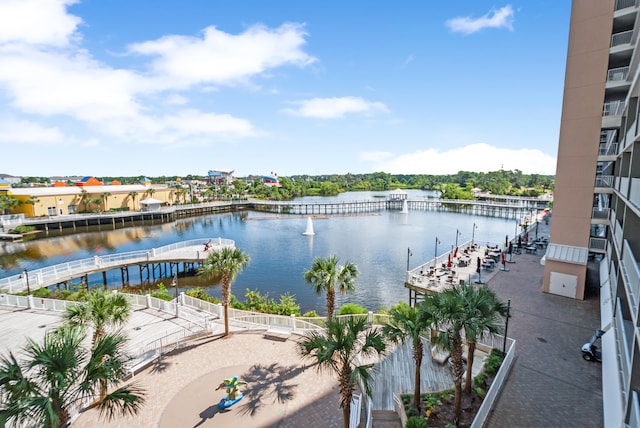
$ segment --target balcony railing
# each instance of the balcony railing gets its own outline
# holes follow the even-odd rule
[[[615,336],[620,365],[620,375],[621,385],[627,385],[627,381],[630,375],[629,369],[630,365],[629,350],[624,321],[621,310],[620,300],[618,298],[616,314],[614,318],[615,326]],[[623,389],[623,395],[625,392],[623,387]]]
[[[634,391],[632,391],[631,398],[631,402],[629,408],[629,426],[633,427],[636,426],[640,426],[640,404],[638,398],[638,394]]]
[[[619,249],[621,249],[623,244],[623,231],[622,224],[616,219],[615,223],[615,227],[613,230],[613,235],[616,246]]]
[[[627,240],[625,240],[623,245],[624,245],[621,262],[621,271],[623,275],[624,282],[630,296],[635,310],[637,311],[638,300],[640,296],[640,270],[636,259]]]
[[[595,238],[591,237],[590,239],[589,237],[589,250],[592,251],[597,252],[601,252],[601,253],[605,251],[606,247],[607,240],[604,238]]]
[[[621,177],[620,179],[619,192],[623,195],[624,199],[628,197],[629,183],[629,178],[627,177]]]
[[[629,201],[635,206],[640,208],[640,179],[636,178],[632,178],[631,180],[629,196]]]
[[[614,69],[610,69],[608,72],[607,81],[610,82],[619,81],[623,81],[627,79],[629,71],[629,67],[625,65],[625,67],[616,68]]]
[[[619,10],[631,7],[634,7],[636,4],[636,0],[616,0],[615,9],[616,11]]]
[[[608,219],[609,217],[610,209],[608,208],[600,208],[594,207],[592,210],[592,218],[595,219]]]
[[[623,100],[617,100],[613,101],[605,102],[603,106],[603,116],[617,116],[623,114],[625,104]]]
[[[600,141],[602,143],[611,143],[615,142],[617,133],[617,130],[613,129],[608,129],[610,130],[601,130]]]
[[[625,44],[630,44],[631,40],[632,40],[633,30],[617,33],[612,35],[611,47],[613,47]]]
[[[617,147],[618,147],[617,143],[610,143],[612,144],[604,143],[600,143],[599,150],[599,156],[613,156],[617,154]]]
[[[595,181],[595,187],[604,188],[609,188],[613,187],[613,181],[614,177],[612,176],[606,175],[608,176],[596,176]]]

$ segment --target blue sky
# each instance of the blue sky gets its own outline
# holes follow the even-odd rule
[[[449,174],[460,170],[493,171],[502,168],[542,174],[555,174],[570,12],[570,0],[511,1],[505,4],[482,0],[444,1],[366,1],[117,0],[0,0],[0,172],[20,176],[83,175],[105,176],[206,174],[209,169],[234,169],[236,176],[276,172],[280,175],[383,172],[413,174]]]

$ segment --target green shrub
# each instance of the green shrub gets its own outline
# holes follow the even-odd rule
[[[407,421],[405,428],[427,428],[427,421],[425,418],[417,416],[411,416]]]
[[[481,399],[484,399],[486,392],[482,387],[477,386],[473,388],[473,389]]]
[[[411,405],[405,408],[405,412],[408,418],[414,417],[419,415],[419,413],[418,409]]]
[[[167,301],[171,301],[175,297],[168,292],[166,287],[162,281],[158,285],[158,290],[154,291],[153,290],[150,294],[152,297]]]
[[[359,305],[354,303],[348,303],[344,305],[339,308],[337,315],[342,315],[363,314],[367,314],[368,310],[362,306]]]
[[[33,226],[21,225],[19,225],[14,228],[8,231],[8,233],[13,234],[20,234],[30,232],[35,230],[36,228]]]
[[[314,310],[306,312],[301,316],[303,317],[307,317],[311,318],[312,317],[318,317],[318,315],[316,311]]]
[[[504,356],[504,354],[499,350],[495,348],[491,350],[491,354],[488,357],[485,372],[488,374],[495,374],[499,369],[502,363]]]
[[[473,381],[474,385],[480,386],[484,386],[486,383],[486,375],[484,374],[480,374],[473,378]]]
[[[184,293],[188,296],[195,298],[212,303],[216,304],[220,304],[220,300],[211,296],[208,295],[201,287],[197,287],[197,288],[189,290]]]

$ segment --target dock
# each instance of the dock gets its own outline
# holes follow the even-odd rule
[[[204,237],[199,239],[184,241],[161,247],[145,250],[99,256],[51,266],[30,271],[25,271],[21,274],[0,278],[0,293],[17,293],[25,291],[31,292],[36,289],[63,284],[67,286],[68,281],[79,278],[82,282],[87,283],[87,276],[96,273],[102,273],[105,286],[106,284],[106,271],[120,268],[123,284],[129,283],[129,267],[138,266],[141,281],[145,273],[148,279],[157,272],[162,276],[170,276],[178,272],[179,264],[183,263],[183,268],[201,265],[207,257],[210,252],[218,251],[225,247],[235,247],[235,242],[229,239]],[[205,243],[209,248],[205,251]]]

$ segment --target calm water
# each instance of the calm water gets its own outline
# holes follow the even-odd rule
[[[314,309],[324,314],[324,297],[315,295],[303,278],[303,272],[310,267],[315,256],[337,255],[342,262],[351,261],[359,267],[360,274],[356,281],[356,293],[345,297],[338,296],[337,307],[349,300],[374,310],[408,299],[408,291],[402,286],[407,263],[407,248],[411,248],[410,266],[414,267],[434,257],[436,235],[442,243],[437,246],[440,255],[455,245],[456,229],[460,230],[459,243],[471,240],[473,223],[477,223],[474,239],[482,244],[504,242],[505,235],[513,236],[516,220],[472,216],[463,214],[411,211],[407,214],[385,211],[377,215],[313,219],[315,236],[303,236],[308,220],[301,218],[262,220],[249,219],[268,216],[263,213],[245,212],[220,214],[184,219],[168,224],[144,225],[115,230],[85,231],[22,243],[0,243],[0,277],[17,274],[25,268],[31,270],[50,265],[100,255],[153,248],[185,240],[218,236],[235,240],[237,247],[249,254],[250,264],[238,277],[232,286],[232,292],[242,298],[246,288],[256,289],[275,298],[287,291],[295,294],[303,312]],[[211,295],[219,297],[219,286],[208,283],[197,277],[181,277],[179,281],[181,290],[204,285]],[[378,196],[386,196],[387,192],[345,193],[335,198],[303,198],[299,200],[369,200]],[[109,284],[115,287],[121,287],[120,271],[111,271],[108,276]],[[429,192],[410,191],[410,199],[429,197]],[[137,268],[129,270],[132,285],[140,281]],[[102,275],[89,276],[90,285],[102,285]]]

